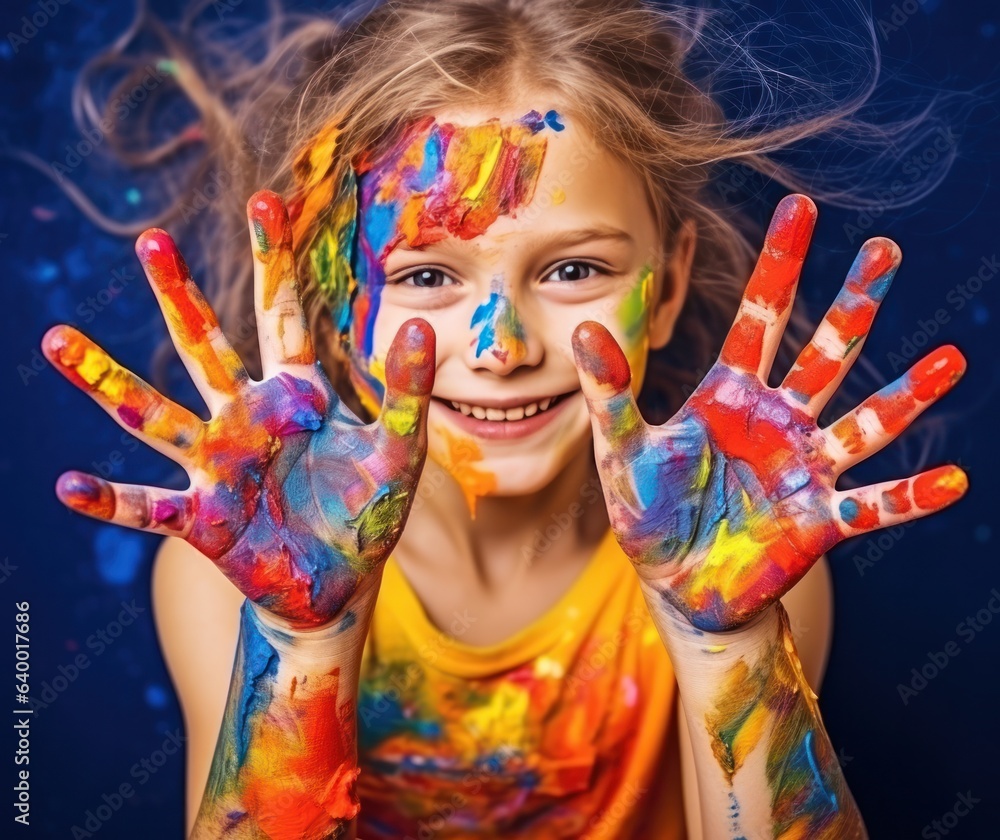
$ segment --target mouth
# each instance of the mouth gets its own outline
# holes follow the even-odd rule
[[[434,396],[433,401],[444,408],[449,419],[461,428],[475,436],[495,440],[518,438],[529,435],[547,425],[563,412],[565,406],[580,390],[576,389],[565,393],[527,401],[519,400],[491,401],[487,404],[450,400]]]

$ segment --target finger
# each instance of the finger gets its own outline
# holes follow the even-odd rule
[[[777,207],[766,235],[762,251],[745,291],[737,316],[720,353],[720,360],[731,367],[756,375],[766,381],[789,317],[796,287],[817,217],[816,205],[804,195],[792,195],[783,199]]]
[[[256,318],[264,378],[271,378],[287,365],[312,365],[316,359],[308,326],[301,302],[292,246],[292,232],[286,209],[280,197],[271,191],[259,191],[252,196],[247,206],[253,250]]]
[[[817,416],[845,377],[861,350],[879,306],[888,290],[902,257],[900,248],[888,238],[874,238],[863,245],[840,292],[810,341],[803,349],[782,384],[794,399],[806,405],[811,416]]]
[[[195,284],[183,259],[169,235],[158,229],[150,229],[141,234],[136,243],[136,251],[162,310],[171,336],[181,358],[213,415],[248,382],[248,377],[240,359],[222,332],[214,312]]]
[[[913,366],[902,376],[867,399],[856,408],[823,431],[834,460],[835,468],[839,472],[872,455],[900,434],[923,411],[951,389],[964,373],[966,366],[964,357],[954,346],[948,345],[936,349]]]
[[[200,438],[204,425],[196,415],[162,396],[144,381],[117,363],[101,348],[77,330],[65,325],[59,325],[47,331],[42,341],[43,353],[58,371],[91,397],[124,428],[144,442],[176,461],[183,461],[185,452]]]
[[[194,521],[193,496],[182,491],[110,482],[84,472],[70,471],[60,475],[56,485],[57,496],[67,507],[88,516],[131,528],[169,536],[186,537]]]
[[[426,416],[434,381],[436,343],[434,331],[424,319],[414,318],[407,321],[401,326],[388,350],[385,369],[386,389],[382,410],[376,422],[391,439],[424,439],[426,432]]]
[[[626,356],[608,330],[597,322],[585,321],[575,328],[572,338],[573,353],[580,376],[581,386],[590,414],[595,437],[600,449],[603,445],[614,451],[622,451],[640,445],[645,438],[647,427],[641,415],[631,389],[631,372]]]
[[[963,496],[968,488],[968,477],[960,467],[948,465],[930,470],[901,481],[889,481],[835,494],[833,498],[834,512],[846,537],[899,524],[928,515],[949,506]]]

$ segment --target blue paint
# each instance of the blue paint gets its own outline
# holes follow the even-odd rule
[[[496,345],[496,333],[495,326],[502,311],[503,295],[495,292],[491,292],[489,298],[483,303],[479,305],[473,314],[470,327],[474,329],[481,325],[475,352],[476,358],[479,358],[482,354]]]
[[[263,635],[257,625],[256,619],[251,613],[252,608],[248,602],[244,602],[241,612],[241,639],[242,666],[239,676],[239,687],[233,724],[237,761],[240,766],[244,763],[249,746],[251,723],[254,715],[264,712],[273,700],[273,688],[279,664],[278,654]]]
[[[809,766],[812,771],[817,789],[826,797],[831,807],[837,809],[837,797],[833,792],[827,789],[821,773],[815,758],[813,742],[813,733],[811,730],[806,733],[804,741],[804,745],[806,756]]]
[[[779,499],[785,499],[807,486],[811,482],[811,477],[807,469],[803,468],[798,468],[787,472],[782,476]]]
[[[845,499],[840,503],[839,510],[841,517],[847,524],[851,524],[857,518],[859,511],[857,503],[851,499]]]
[[[344,615],[338,627],[337,633],[341,633],[355,626],[357,621],[354,611],[348,610]]]
[[[358,701],[358,713],[359,729],[358,736],[359,752],[370,752],[382,742],[395,736],[407,733],[426,740],[439,740],[443,734],[439,721],[424,720],[408,715],[404,710],[399,692],[396,688],[385,691],[373,690],[362,684],[359,690]]]
[[[890,287],[895,274],[895,269],[876,279],[871,285],[868,292],[869,296],[874,300],[878,302],[882,301],[887,293]]]
[[[556,110],[549,110],[545,116],[545,122],[549,127],[558,132],[565,130],[565,125],[560,120],[562,119]]]

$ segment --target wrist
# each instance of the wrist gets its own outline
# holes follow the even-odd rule
[[[259,604],[246,599],[242,609],[245,621],[250,621],[272,648],[282,657],[340,661],[346,657],[360,657],[362,651],[381,581],[381,569],[361,580],[355,591],[341,609],[324,624],[314,627],[297,626]]]
[[[782,624],[787,624],[787,615],[779,599],[766,607],[743,624],[730,630],[716,631],[702,630],[693,626],[683,613],[667,601],[660,592],[643,584],[642,588],[654,622],[676,665],[688,661],[700,662],[702,668],[706,662],[715,663],[723,667],[742,657],[754,657],[771,644],[781,633]]]

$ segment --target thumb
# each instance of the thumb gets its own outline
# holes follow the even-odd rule
[[[434,381],[436,344],[434,331],[424,319],[412,318],[402,325],[391,343],[385,361],[386,391],[382,410],[377,422],[388,435],[395,438],[423,437],[426,430],[426,416]]]
[[[645,433],[646,426],[633,395],[631,387],[631,371],[625,355],[611,333],[602,325],[593,321],[584,321],[573,331],[572,344],[576,365],[580,375],[581,387],[589,408],[595,435],[613,448],[633,442]]]

